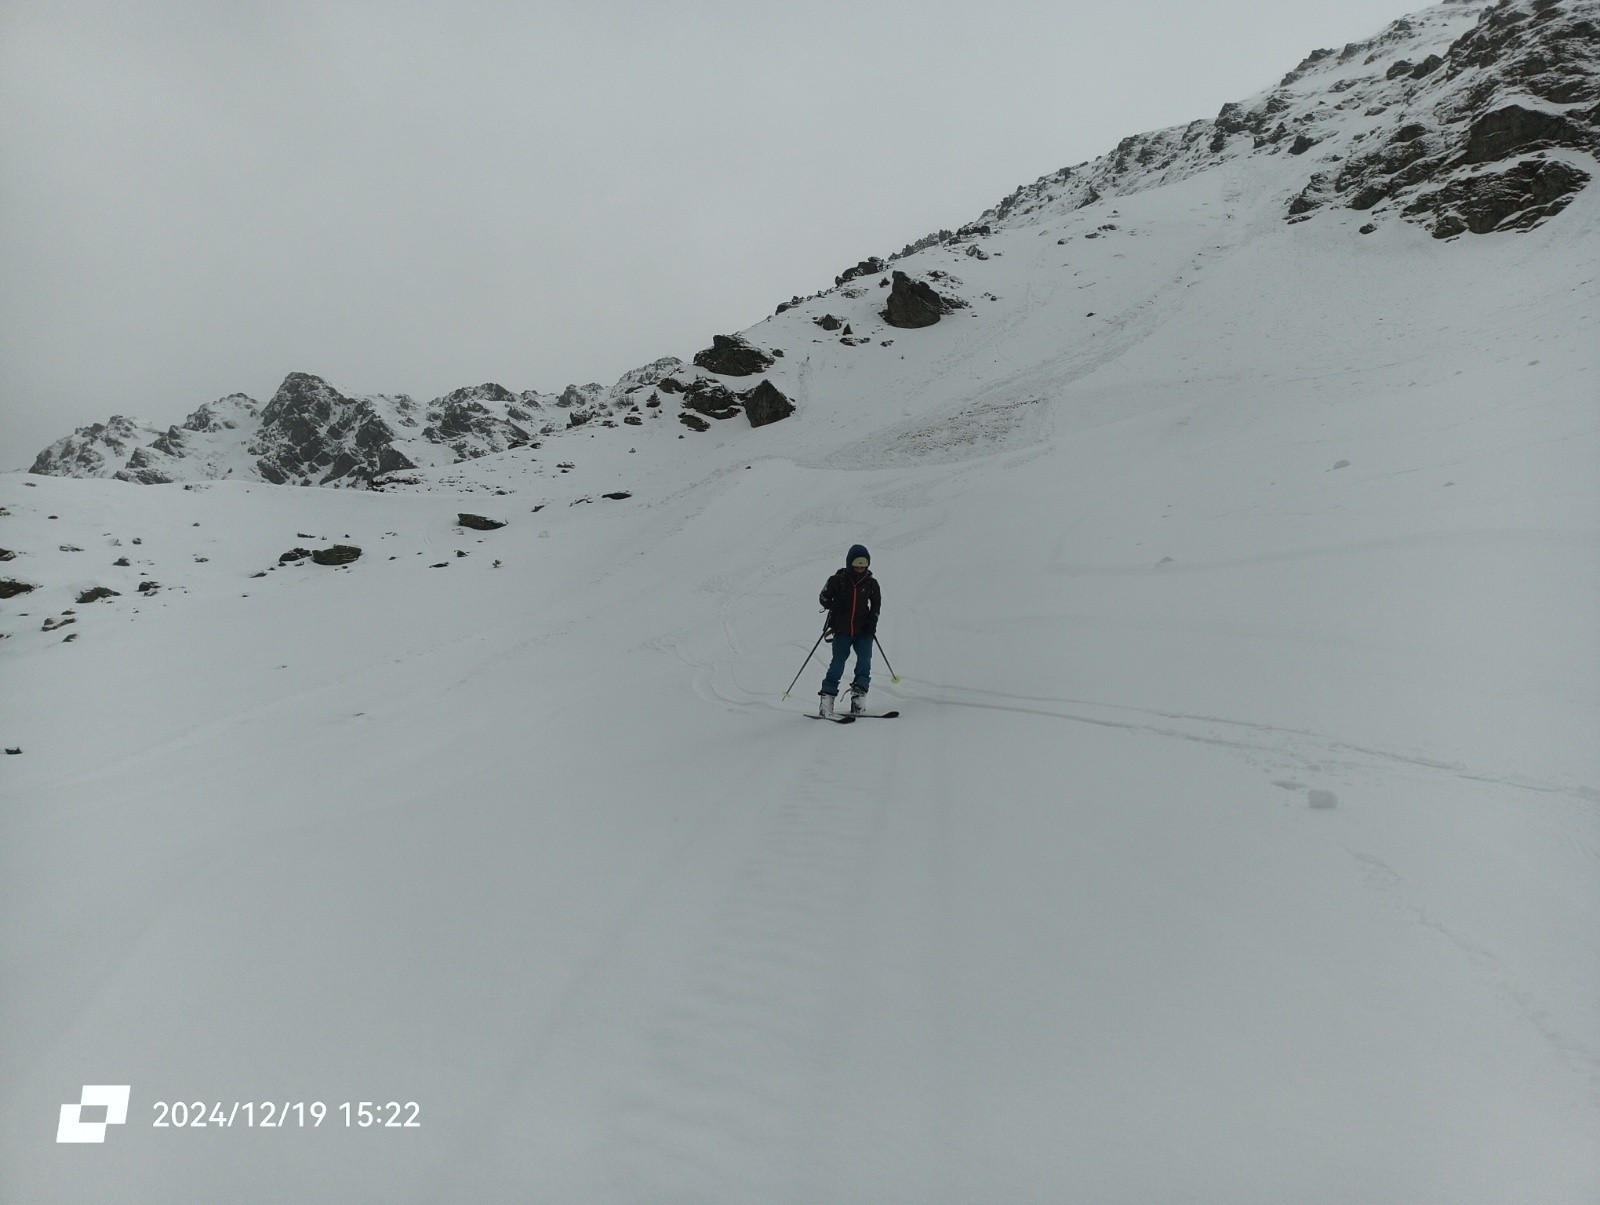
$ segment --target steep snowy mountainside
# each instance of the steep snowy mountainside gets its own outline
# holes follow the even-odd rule
[[[1238,340],[1290,327],[1350,286],[1347,255],[1358,277],[1424,232],[1471,277],[1481,265],[1458,236],[1526,233],[1563,214],[1594,176],[1600,141],[1600,6],[1595,0],[1502,0],[1493,6],[1449,0],[1394,22],[1375,37],[1311,54],[1272,89],[1225,107],[1215,118],[1125,139],[1109,154],[1024,186],[958,232],[917,240],[897,257],[869,258],[837,275],[833,288],[782,303],[774,316],[741,334],[756,346],[791,352],[761,373],[808,421],[874,423],[885,398],[905,398],[908,411],[951,405],[969,411],[960,423],[979,444],[999,430],[1012,430],[1049,386],[1131,352],[1185,302],[1183,294],[1227,274],[1207,270],[1234,256],[1295,256],[1297,247],[1334,253],[1322,274],[1307,274],[1288,312],[1263,313],[1254,327],[1219,331],[1220,373],[1249,356]],[[917,287],[935,293],[939,310],[910,323],[896,315],[896,296]],[[962,439],[926,436],[911,418],[902,437],[908,455],[961,447]],[[1371,331],[1415,324],[1416,314],[1377,311],[1390,286],[1381,282],[1372,296]],[[1421,287],[1395,302],[1427,313],[1436,300]],[[1331,365],[1356,358],[1361,351],[1334,343],[1322,353]],[[1005,350],[980,364],[962,350],[978,343]],[[806,443],[789,424],[795,455],[806,456]],[[1571,222],[1562,237],[1581,241],[1588,231]],[[1245,273],[1232,278],[1245,296],[1254,286]],[[1309,356],[1327,329],[1300,343]],[[1236,304],[1218,297],[1220,317]],[[712,419],[740,413],[731,405]]]
[[[1124,139],[1112,153],[1019,188],[979,220],[993,225],[1054,215],[1181,179],[1238,158],[1284,158],[1291,170],[1275,174],[1293,193],[1283,199],[1285,220],[1302,221],[1331,205],[1370,213],[1364,234],[1388,217],[1421,223],[1440,238],[1530,227],[1560,212],[1592,178],[1600,145],[1600,5],[1591,0],[1501,0],[1490,8],[1466,0],[1451,1],[1397,20],[1374,38],[1312,53],[1274,88],[1222,108],[1216,118]]]

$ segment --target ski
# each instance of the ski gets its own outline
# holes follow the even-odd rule
[[[815,712],[802,713],[808,718],[828,720],[837,723],[849,724],[859,717],[847,714],[821,715]]]
[[[897,710],[877,713],[843,713],[853,719],[876,718],[897,718],[901,713]]]

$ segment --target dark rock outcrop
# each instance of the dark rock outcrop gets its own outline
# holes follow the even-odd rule
[[[356,546],[339,544],[312,552],[312,559],[316,564],[326,566],[340,566],[349,564],[360,558],[363,549]]]
[[[499,521],[475,514],[460,512],[457,517],[457,524],[463,527],[483,531],[491,531],[499,529],[507,525],[504,521]]]
[[[1409,73],[1409,78],[1415,80],[1420,79],[1431,73],[1440,67],[1444,60],[1438,54],[1430,54],[1425,59],[1414,66]]]
[[[1451,45],[1444,67],[1449,78],[1473,71],[1490,72],[1498,84],[1513,86],[1518,92],[1562,106],[1594,100],[1594,46],[1599,35],[1591,15],[1580,6],[1545,0],[1504,0],[1484,10],[1475,27]]]
[[[718,335],[713,337],[713,346],[698,353],[693,358],[693,363],[697,366],[723,376],[748,376],[764,371],[774,363],[774,357],[740,337]]]
[[[722,420],[733,417],[739,413],[739,398],[725,386],[702,378],[685,387],[682,396],[682,405],[687,409],[709,418]]]
[[[34,584],[16,579],[2,578],[0,582],[0,599],[9,599],[33,591],[38,587]]]
[[[1585,149],[1600,140],[1564,115],[1530,108],[1520,104],[1508,104],[1477,117],[1470,125],[1463,154],[1463,161],[1469,165],[1491,162],[1536,149],[1558,146]]]
[[[1446,238],[1465,232],[1484,234],[1496,231],[1528,229],[1563,209],[1590,180],[1590,175],[1563,162],[1528,158],[1503,171],[1484,171],[1451,181],[1441,189],[1420,195],[1405,211],[1408,217],[1432,218],[1435,238]]]
[[[897,269],[893,274],[892,285],[882,317],[889,325],[904,329],[914,329],[933,325],[938,322],[941,316],[963,306],[965,302],[941,295],[924,281],[915,280]]]
[[[86,604],[107,598],[120,596],[120,592],[105,586],[97,586],[81,593],[76,600],[79,605]]]
[[[330,484],[347,480],[364,485],[382,473],[415,466],[392,446],[397,434],[367,399],[350,399],[317,376],[291,372],[261,414],[261,427],[249,450],[259,458],[255,464],[263,480],[276,484]]]
[[[752,427],[765,426],[788,417],[794,413],[796,408],[793,402],[769,381],[763,381],[742,395],[745,412]]]
[[[888,265],[883,259],[876,257],[870,257],[847,269],[835,278],[835,287],[839,286],[859,277],[883,272],[888,269]]]

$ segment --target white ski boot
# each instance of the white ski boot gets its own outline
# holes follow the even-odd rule
[[[819,704],[818,715],[824,718],[835,718],[835,696],[821,692],[819,696]]]
[[[864,699],[867,692],[861,688],[852,686],[850,693],[849,713],[853,715],[864,713],[865,709]]]

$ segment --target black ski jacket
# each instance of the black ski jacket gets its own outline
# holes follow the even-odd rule
[[[830,577],[819,595],[819,602],[829,613],[829,629],[834,636],[867,636],[875,634],[881,603],[880,588],[870,569],[858,573],[850,567],[843,567]]]

